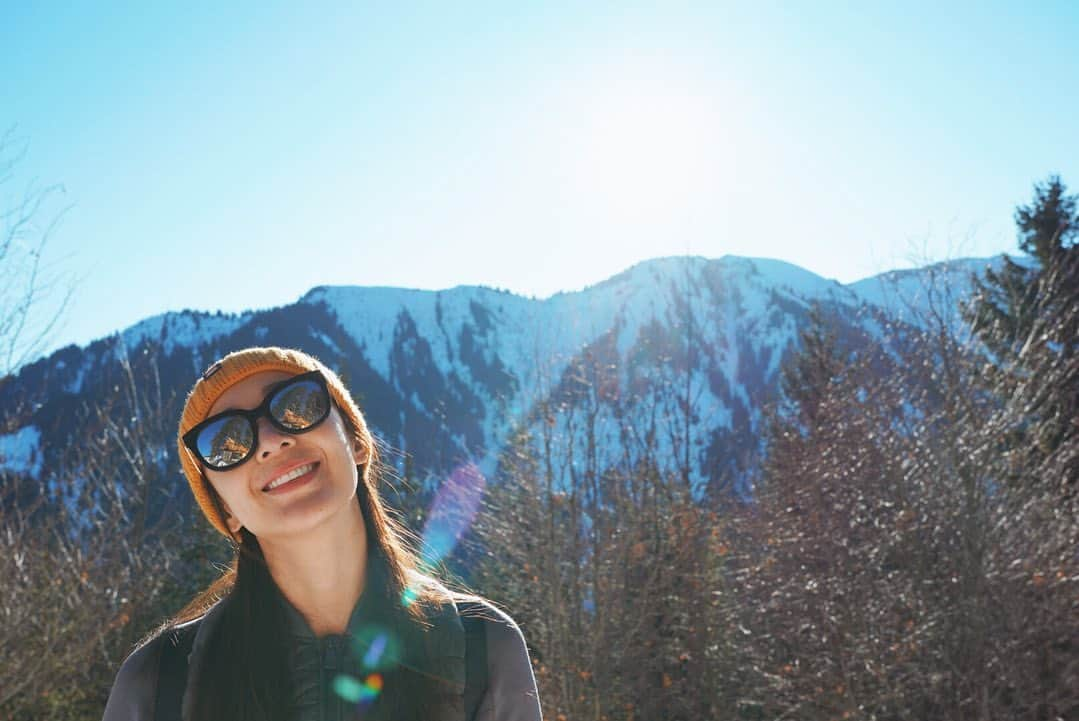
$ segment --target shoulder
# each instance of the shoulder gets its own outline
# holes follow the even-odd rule
[[[467,623],[481,623],[485,640],[487,679],[487,690],[475,718],[487,721],[538,721],[541,717],[537,688],[526,642],[521,629],[509,614],[484,599],[470,599],[457,602],[462,619]]]
[[[161,664],[161,656],[166,644],[175,643],[178,631],[196,632],[201,618],[178,626],[165,628],[155,633],[152,637],[135,648],[122,663],[114,681],[106,706],[103,721],[153,721]]]
[[[487,639],[488,656],[493,652],[498,656],[523,653],[527,655],[527,646],[521,629],[510,615],[487,600],[479,598],[471,598],[457,603],[461,619],[467,623],[482,623],[483,631]]]
[[[159,634],[135,649],[123,662],[117,674],[110,692],[102,721],[150,721],[153,717],[157,683],[159,660],[164,641],[163,635]]]

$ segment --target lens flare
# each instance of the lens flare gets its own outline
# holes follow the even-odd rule
[[[383,687],[383,679],[380,673],[373,673],[368,676],[364,683],[364,690],[367,695],[372,698],[380,693]]]
[[[418,598],[418,591],[409,585],[402,593],[402,597],[401,602],[403,606],[408,607]]]
[[[333,682],[334,691],[343,699],[351,703],[364,704],[372,701],[380,694],[383,687],[383,680],[380,673],[372,673],[365,678],[363,682],[351,676],[344,674],[337,675]]]
[[[353,703],[360,701],[363,692],[364,686],[361,682],[349,675],[341,674],[336,676],[333,682],[333,688],[336,694],[346,701]]]
[[[379,634],[372,642],[363,659],[364,666],[367,668],[377,667],[379,660],[386,649],[388,644],[388,640],[386,634]]]
[[[432,504],[423,533],[421,549],[421,565],[426,570],[434,568],[451,553],[472,522],[478,509],[486,484],[484,476],[474,464],[470,463],[457,467],[441,485]],[[418,595],[417,590],[410,587],[403,593],[402,602],[406,606],[415,601]]]
[[[363,671],[374,671],[387,670],[397,665],[401,657],[400,649],[401,645],[396,635],[386,628],[371,624],[362,626],[352,634],[351,644],[355,657],[361,660]]]

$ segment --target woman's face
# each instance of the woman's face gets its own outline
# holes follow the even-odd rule
[[[258,419],[258,445],[253,456],[238,467],[224,471],[204,470],[205,475],[224,504],[228,528],[236,535],[241,525],[261,540],[302,534],[340,513],[352,513],[358,478],[356,464],[366,462],[366,450],[357,447],[335,405],[326,419],[314,429],[302,434],[292,435],[278,430],[265,417]],[[268,387],[295,374],[275,371],[267,371],[250,376],[226,390],[209,411],[207,417],[226,410],[255,408],[264,400]],[[271,489],[267,486],[290,476],[296,477]]]

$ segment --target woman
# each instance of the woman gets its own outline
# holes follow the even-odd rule
[[[181,419],[178,444],[182,465],[197,503],[212,525],[236,544],[233,567],[123,662],[105,709],[105,721],[159,718],[299,721],[351,718],[512,721],[540,721],[540,709],[525,643],[513,620],[480,599],[453,593],[417,568],[417,557],[402,542],[402,530],[386,513],[376,488],[378,461],[374,439],[356,405],[336,375],[310,355],[282,348],[252,348],[230,354],[210,367],[189,393]]]

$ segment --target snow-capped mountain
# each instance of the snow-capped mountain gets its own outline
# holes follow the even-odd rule
[[[558,437],[572,459],[558,482],[576,483],[581,474],[631,462],[644,446],[675,459],[698,494],[744,479],[759,449],[761,410],[776,395],[781,364],[794,347],[814,302],[843,326],[882,333],[880,308],[903,296],[917,304],[926,281],[941,278],[960,295],[969,292],[969,273],[992,261],[957,261],[954,265],[886,274],[845,286],[782,261],[728,256],[719,259],[667,258],[646,261],[583,291],[537,300],[476,286],[430,291],[367,287],[316,287],[292,305],[234,315],[182,312],[159,315],[84,348],[69,346],[29,366],[0,387],[0,470],[43,477],[62,466],[63,453],[89,441],[86,409],[105,406],[123,409],[124,389],[147,385],[156,374],[161,386],[126,421],[137,425],[149,407],[164,417],[156,449],[178,486],[182,484],[173,435],[183,395],[211,361],[232,350],[253,345],[295,346],[312,353],[342,374],[389,453],[387,459],[408,474],[435,481],[459,463],[473,460],[489,475],[513,433],[530,430]]]

